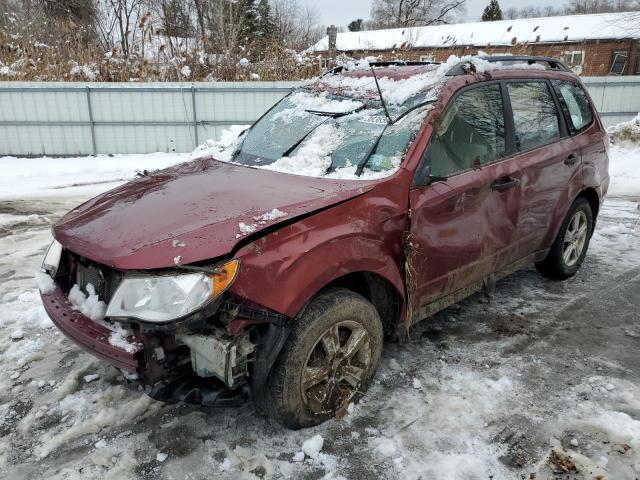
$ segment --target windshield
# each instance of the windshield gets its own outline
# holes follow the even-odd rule
[[[390,117],[398,122],[390,125],[379,100],[360,100],[309,90],[298,90],[285,98],[248,130],[237,146],[231,161],[245,165],[304,175],[341,177],[340,173],[353,175],[357,166],[366,159],[365,178],[373,173],[389,173],[398,168],[408,148],[418,131],[430,107],[423,105],[425,100],[422,96],[414,96],[401,105],[388,106]],[[375,144],[379,136],[380,142]]]

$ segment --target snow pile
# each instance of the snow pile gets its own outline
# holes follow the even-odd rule
[[[350,99],[346,99],[338,100],[329,98],[327,92],[317,92],[299,91],[289,96],[287,100],[293,104],[293,108],[284,109],[273,116],[273,121],[282,121],[289,124],[297,118],[307,116],[307,110],[340,113],[350,112],[363,106],[362,102]]]
[[[476,73],[485,73],[493,70],[510,69],[523,69],[544,70],[544,66],[540,64],[489,62],[476,55],[460,56],[451,55],[445,63],[424,67],[425,71],[407,78],[394,79],[377,72],[377,79],[385,101],[390,105],[400,105],[421,92],[427,93],[423,101],[435,100],[450,70],[461,62],[472,64]],[[378,98],[379,94],[374,79],[371,75],[329,75],[312,82],[310,86],[313,88],[328,89],[348,96]]]
[[[73,307],[87,317],[95,321],[103,320],[107,308],[106,304],[100,300],[93,285],[89,283],[86,288],[88,294],[84,293],[77,284],[74,284],[69,293],[68,297]]]
[[[241,235],[247,235],[253,233],[257,230],[257,225],[255,224],[246,224],[242,222],[241,221],[238,225],[240,232]]]
[[[19,329],[15,330],[11,333],[10,338],[13,340],[20,340],[24,338],[24,334],[23,330]]]
[[[126,329],[119,324],[115,323],[112,325],[104,325],[112,331],[109,337],[109,343],[113,346],[120,348],[130,353],[136,352],[141,346],[137,343],[132,343],[127,339],[133,335],[133,331]]]
[[[319,126],[297,150],[293,156],[281,158],[272,163],[260,168],[286,173],[317,177],[325,176],[327,170],[331,165],[331,153],[342,143],[344,133],[333,124],[324,124]]]
[[[212,157],[221,161],[229,161],[238,141],[239,135],[250,127],[247,125],[232,125],[227,129],[223,130],[219,141],[209,139],[203,144],[197,147],[190,155],[190,159],[196,159],[206,157]]]
[[[609,156],[610,160],[609,167],[609,172],[611,179],[609,190],[609,195],[625,196],[637,195],[640,184],[640,114],[633,119],[627,122],[623,122],[615,126],[610,127],[608,131],[614,143],[610,146]]]
[[[32,158],[0,157],[0,200],[71,196],[75,195],[88,198],[108,190],[135,178],[137,172],[144,170],[152,171],[165,168],[187,160],[188,154],[160,153],[121,155],[103,155],[80,157],[48,158],[49,157]]]
[[[382,94],[388,105],[400,105],[410,98],[421,92],[433,90],[424,100],[435,99],[438,91],[437,86],[443,83],[447,69],[442,65],[428,68],[426,72],[411,76],[407,78],[398,80],[385,76],[377,77]],[[326,89],[346,96],[375,98],[379,98],[375,80],[371,75],[329,75],[311,83],[311,88]]]
[[[323,448],[324,440],[322,436],[318,434],[304,441],[301,447],[301,451],[307,456],[313,459],[317,457],[322,449]]]
[[[56,287],[55,283],[50,275],[44,272],[38,271],[35,276],[37,286],[40,292],[44,294],[51,293]]]
[[[626,122],[623,122],[617,125],[609,127],[607,130],[613,142],[621,145],[624,143],[630,144],[633,146],[640,144],[640,113],[634,118]]]
[[[274,209],[258,217],[254,217],[254,219],[260,222],[261,224],[270,221],[277,220],[275,219],[286,217],[288,214],[285,212],[281,211],[276,208],[274,208]]]

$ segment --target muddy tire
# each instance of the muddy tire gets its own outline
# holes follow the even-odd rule
[[[342,288],[333,288],[319,294],[295,321],[293,329],[274,366],[263,392],[262,405],[263,410],[287,428],[296,429],[317,425],[345,410],[348,404],[358,400],[364,392],[378,365],[383,345],[383,327],[379,316],[372,304],[358,294]]]
[[[543,275],[548,278],[562,280],[573,276],[579,269],[585,257],[594,226],[592,209],[588,201],[584,198],[578,198],[572,205],[569,210],[554,242],[547,256],[543,261],[536,263],[537,270]]]

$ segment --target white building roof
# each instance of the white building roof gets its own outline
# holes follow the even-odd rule
[[[424,48],[447,47],[459,45],[469,45],[481,47],[510,45],[515,42],[522,43],[581,42],[585,40],[635,38],[640,38],[640,12],[615,13],[565,16],[441,25],[356,32],[337,33],[337,51],[370,50],[390,50],[403,47]],[[310,48],[311,52],[328,50],[328,38],[326,36]]]

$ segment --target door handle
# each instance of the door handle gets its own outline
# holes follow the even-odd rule
[[[491,189],[495,191],[501,191],[509,189],[514,188],[520,185],[520,179],[514,179],[510,177],[505,177],[495,181],[491,185]]]
[[[564,164],[568,166],[572,166],[577,163],[578,159],[578,158],[575,154],[571,154],[564,160]]]

